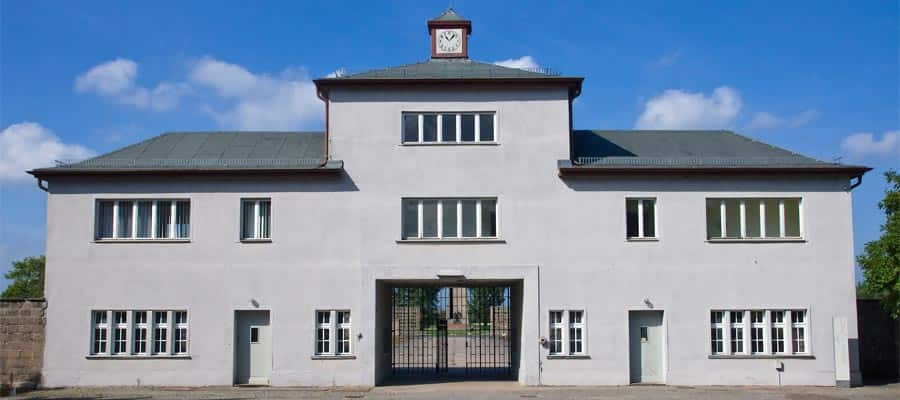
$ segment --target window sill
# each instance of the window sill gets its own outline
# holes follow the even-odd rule
[[[627,237],[626,240],[628,242],[658,242],[660,238],[652,237]]]
[[[401,244],[440,244],[444,243],[451,244],[479,244],[502,243],[506,243],[505,240],[497,238],[446,238],[442,239],[436,238],[432,238],[428,239],[404,239],[396,240],[396,243]]]
[[[313,360],[355,360],[357,356],[353,355],[314,355],[310,357]]]
[[[735,238],[714,238],[712,239],[707,239],[706,242],[709,243],[803,243],[807,241],[802,238],[751,238],[747,239]]]
[[[592,358],[588,355],[560,355],[555,354],[551,355],[547,355],[546,359],[550,360],[552,359],[569,360],[587,360]]]
[[[112,359],[121,360],[135,360],[158,359],[168,359],[181,360],[192,359],[191,355],[88,355],[84,358],[91,360],[108,360]]]
[[[95,243],[190,243],[192,239],[188,238],[180,238],[178,239],[96,239],[92,241]]]
[[[410,142],[408,143],[402,143],[399,147],[404,147],[408,146],[412,147],[423,146],[427,147],[428,146],[495,146],[499,145],[499,142],[425,142],[421,143],[415,142]]]
[[[709,355],[708,358],[711,359],[815,359],[815,356],[810,354],[767,354],[753,355],[739,354],[737,355]]]
[[[272,239],[240,239],[239,241],[242,243],[272,243]]]

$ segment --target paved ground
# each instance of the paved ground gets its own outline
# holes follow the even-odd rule
[[[886,399],[895,400],[900,399],[900,383],[849,389],[821,387],[690,387],[656,386],[606,387],[524,387],[512,382],[456,382],[421,385],[403,385],[378,387],[373,389],[339,388],[239,388],[225,387],[203,388],[90,388],[44,390],[27,393],[16,398],[31,399],[94,399],[117,400],[170,399],[200,400],[205,399],[233,400],[246,399],[459,399],[463,400],[524,399],[604,399],[629,400],[644,399],[689,400],[719,399],[732,400],[793,400]]]

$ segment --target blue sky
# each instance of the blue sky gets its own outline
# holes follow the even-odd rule
[[[157,1],[153,2],[11,0],[0,3],[0,270],[5,273],[12,260],[44,252],[46,195],[21,170],[65,159],[106,152],[169,130],[263,129],[321,129],[322,105],[314,97],[309,80],[340,70],[354,71],[426,60],[430,51],[425,21],[446,9],[448,1],[334,2]],[[454,9],[474,22],[469,53],[476,60],[524,66],[541,65],[568,75],[585,76],[584,92],[573,107],[576,128],[727,128],[816,158],[866,164],[875,168],[854,192],[855,248],[876,237],[883,216],[875,207],[885,188],[882,171],[900,166],[898,31],[898,3],[889,1],[853,2],[814,1],[775,5],[771,2],[522,2],[514,4],[455,0]]]

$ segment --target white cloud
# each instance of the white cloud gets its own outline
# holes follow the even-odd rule
[[[80,93],[93,93],[110,99],[120,104],[129,105],[144,109],[151,109],[159,111],[171,109],[177,106],[179,99],[191,91],[188,85],[181,83],[160,82],[153,90],[136,85],[136,80],[138,73],[138,63],[128,59],[119,58],[114,60],[98,64],[76,78],[75,83],[75,90]]]
[[[303,69],[286,69],[278,77],[265,74],[254,74],[241,66],[206,57],[194,64],[190,73],[190,79],[195,85],[210,88],[229,103],[225,110],[216,111],[211,107],[206,107],[220,124],[228,128],[245,129],[278,129],[287,130],[307,127],[322,120],[323,105],[316,95],[314,84]]]
[[[817,109],[807,109],[795,115],[787,117],[783,117],[767,112],[757,112],[749,124],[749,129],[770,129],[786,125],[790,127],[799,127],[807,125],[819,117],[821,114]]]
[[[841,143],[841,148],[845,155],[854,160],[860,160],[867,157],[884,158],[892,158],[896,162],[900,156],[900,131],[888,131],[883,134],[879,141],[873,133],[864,132],[851,134],[843,139]]]
[[[511,68],[521,69],[528,70],[534,70],[539,68],[539,66],[535,60],[531,56],[527,55],[516,59],[510,59],[498,61],[494,62],[495,65]]]
[[[52,166],[55,160],[63,160],[72,161],[85,159],[94,155],[92,151],[80,145],[68,144],[63,142],[49,130],[39,124],[31,122],[23,122],[7,126],[0,134],[0,182],[5,181],[13,182],[26,180],[31,177],[24,172],[34,168]]]
[[[341,77],[347,74],[347,70],[346,69],[342,67],[326,75],[326,78],[334,78]]]
[[[717,129],[724,128],[733,121],[742,108],[742,102],[740,94],[735,90],[727,86],[722,86],[717,88],[710,94],[686,92],[679,90],[670,89],[646,102],[644,110],[637,120],[635,125],[637,129]]]

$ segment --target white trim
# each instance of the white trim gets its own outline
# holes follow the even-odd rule
[[[498,144],[498,131],[497,116],[498,112],[495,110],[477,111],[448,111],[431,110],[427,111],[405,111],[401,113],[401,145],[445,145],[449,144],[466,145],[481,144],[479,145]],[[443,141],[443,122],[444,116],[449,116],[454,115],[456,119],[456,134],[455,141]],[[424,119],[425,115],[435,115],[435,119],[437,124],[437,135],[435,141],[425,141],[424,132]],[[480,116],[489,114],[493,116],[493,140],[481,140],[481,129]],[[412,115],[416,116],[418,134],[416,141],[407,141],[405,135],[405,116]],[[473,141],[462,141],[462,115],[472,115],[474,122]]]

